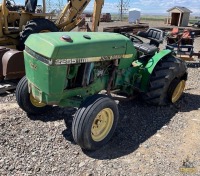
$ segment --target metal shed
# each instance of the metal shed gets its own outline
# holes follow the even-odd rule
[[[133,9],[129,9],[129,14],[128,19],[129,23],[139,23],[141,16],[141,10],[136,8],[131,8]]]
[[[169,12],[169,16],[171,16],[167,19],[169,20],[169,24],[176,26],[188,26],[190,14],[191,13],[193,12],[191,11],[187,8],[185,7],[176,6],[172,8],[171,8],[168,10],[166,11]]]

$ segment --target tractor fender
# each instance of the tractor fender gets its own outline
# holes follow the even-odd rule
[[[18,79],[22,78],[25,74],[25,70],[24,61],[23,51],[20,51],[12,49],[6,52],[5,52],[2,58],[3,75],[5,80]]]
[[[150,78],[151,75],[155,67],[160,60],[166,57],[166,56],[171,54],[173,52],[170,50],[163,50],[157,53],[150,59],[149,60],[145,66],[141,71],[142,78],[141,79],[141,85],[140,89],[144,92],[147,91],[148,85]]]

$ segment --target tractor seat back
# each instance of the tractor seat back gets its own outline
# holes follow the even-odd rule
[[[137,51],[141,52],[142,53],[147,56],[152,56],[158,51],[158,47],[154,46],[156,45],[151,45],[146,43],[138,44],[140,43],[135,43],[133,44]]]
[[[144,32],[140,31],[137,33],[138,36],[149,39],[150,41],[150,45],[155,45],[156,47],[160,46],[158,45],[163,42],[164,38],[164,31],[163,31],[159,29],[153,28],[149,28],[148,30]]]

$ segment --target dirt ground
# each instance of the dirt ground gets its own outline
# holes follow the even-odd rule
[[[73,117],[73,109],[54,107],[52,111],[44,115],[36,116],[28,116],[17,105],[14,92],[0,96],[0,175],[67,175],[96,176],[109,175],[152,176],[165,176],[200,175],[200,72],[200,61],[195,57],[195,61],[187,62],[189,74],[185,92],[181,100],[177,103],[171,106],[157,107],[145,104],[140,98],[126,102],[120,102],[119,105],[120,118],[117,129],[110,142],[99,150],[91,152],[82,150],[79,146],[74,143],[71,132],[71,124]],[[127,23],[114,22],[112,23],[102,23],[99,30],[102,31],[102,28],[108,26],[127,25]],[[196,37],[194,45],[195,51],[200,51],[200,37]],[[160,26],[164,24],[151,22],[149,26],[154,27]],[[166,43],[160,47],[164,48]]]

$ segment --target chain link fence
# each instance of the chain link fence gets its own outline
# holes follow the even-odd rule
[[[56,13],[62,10],[64,6],[65,6],[67,2],[66,3],[67,0],[64,1],[66,2],[63,2],[63,0],[51,1],[53,0],[47,0],[46,3],[46,12],[50,13],[51,12],[55,12]]]

